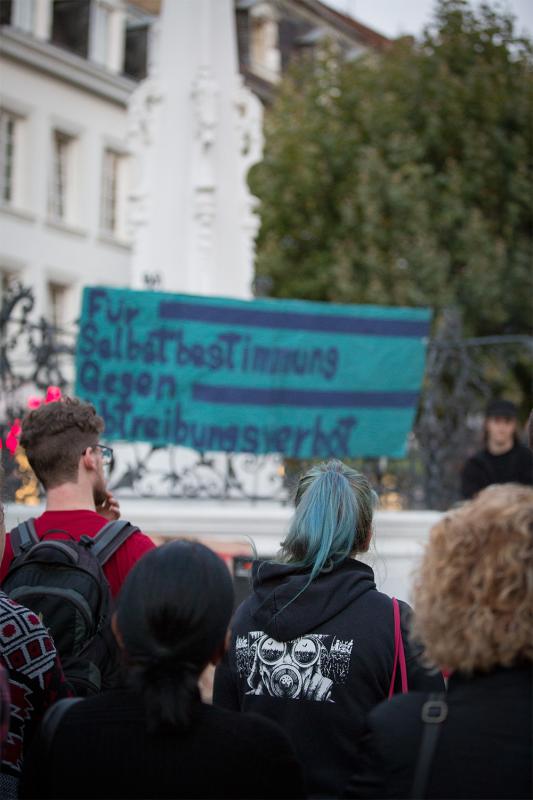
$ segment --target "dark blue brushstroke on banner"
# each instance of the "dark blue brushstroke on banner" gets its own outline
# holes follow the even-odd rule
[[[270,406],[280,405],[307,408],[381,408],[410,408],[416,406],[418,399],[418,391],[393,392],[363,392],[284,389],[268,389],[197,384],[192,387],[193,400],[218,404]]]
[[[327,316],[323,314],[295,313],[284,311],[268,311],[256,308],[250,309],[239,307],[225,307],[210,305],[193,304],[179,301],[162,301],[159,306],[159,318],[164,320],[191,321],[263,328],[311,331],[325,333],[339,333],[381,336],[424,337],[429,333],[429,321],[376,318],[362,318],[347,316]]]

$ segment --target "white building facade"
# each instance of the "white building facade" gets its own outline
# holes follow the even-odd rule
[[[289,60],[309,50],[325,36],[334,36],[349,57],[385,46],[388,40],[317,0],[121,0],[2,0],[0,7],[0,293],[13,277],[34,289],[37,311],[62,327],[71,325],[79,313],[80,289],[87,284],[146,287],[205,294],[220,294],[245,298],[252,295],[254,242],[259,223],[256,206],[246,184],[247,169],[261,157],[261,107],[256,97],[268,103]]]
[[[305,49],[321,39],[320,25],[339,26],[343,44],[358,53],[366,46],[382,46],[374,34],[353,23],[316,0],[234,0],[169,0],[161,15],[159,0],[138,0],[134,5],[121,0],[1,0],[0,5],[0,296],[14,277],[34,290],[36,314],[74,332],[82,287],[97,284],[246,297],[252,296],[254,241],[258,223],[254,202],[246,188],[246,172],[261,156],[261,109],[240,76],[264,102],[268,102],[292,49]],[[220,550],[249,552],[248,538],[251,534],[260,555],[273,556],[288,528],[289,508],[270,504],[182,503],[176,515],[177,501],[163,498],[140,500],[133,490],[122,495],[124,513],[157,539],[188,535],[210,540]],[[378,583],[395,594],[407,595],[410,570],[436,516],[415,514],[410,516],[381,514],[378,526]],[[6,509],[8,527],[27,516],[27,507],[15,503]],[[180,29],[175,42],[161,26],[166,22]],[[143,445],[139,464],[147,462],[149,445]],[[297,19],[284,16],[287,9],[301,14]],[[274,459],[269,465],[275,473],[279,466]],[[148,486],[147,494],[163,493]],[[230,33],[221,43],[222,29]],[[162,463],[163,474],[173,468]]]
[[[100,283],[123,286],[130,284],[131,243],[128,236],[127,216],[130,166],[127,145],[127,103],[137,83],[123,74],[126,8],[119,2],[94,2],[87,4],[87,25],[81,26],[87,55],[79,55],[51,40],[61,31],[54,14],[66,7],[48,0],[11,0],[9,25],[2,27],[0,43],[0,268],[3,287],[13,276],[34,289],[37,311],[61,326],[70,326],[79,312],[79,296],[82,285]]]

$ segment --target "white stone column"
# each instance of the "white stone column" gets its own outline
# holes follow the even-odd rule
[[[234,7],[232,0],[163,0],[161,16],[153,39],[156,49],[147,80],[141,83],[132,98],[130,109],[130,146],[135,158],[135,176],[130,220],[134,243],[132,263],[132,286],[143,288],[146,274],[159,274],[164,290],[246,298],[251,296],[253,273],[254,241],[257,230],[256,201],[250,194],[246,181],[248,168],[262,157],[262,109],[260,103],[243,84],[238,68]]]

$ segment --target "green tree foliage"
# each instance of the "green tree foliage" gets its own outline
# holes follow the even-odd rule
[[[344,63],[329,46],[313,59],[297,62],[280,88],[273,108],[267,113],[265,158],[250,174],[251,189],[260,198],[262,224],[258,241],[258,273],[272,279],[272,296],[343,302],[433,306],[437,311],[451,304],[461,307],[466,333],[473,335],[528,333],[531,323],[531,232],[533,65],[531,41],[517,37],[511,18],[486,6],[475,12],[463,0],[440,0],[433,23],[418,42],[406,37],[394,43],[385,53]]]

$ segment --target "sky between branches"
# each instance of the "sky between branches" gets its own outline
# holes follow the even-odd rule
[[[435,5],[435,0],[324,0],[327,4],[343,13],[347,13],[361,22],[375,29],[379,32],[392,37],[407,33],[418,35],[431,18],[433,9]],[[533,0],[507,0],[498,3],[490,2],[489,4],[501,9],[509,10],[517,19],[517,31],[533,37]],[[479,2],[471,2],[475,7]]]

